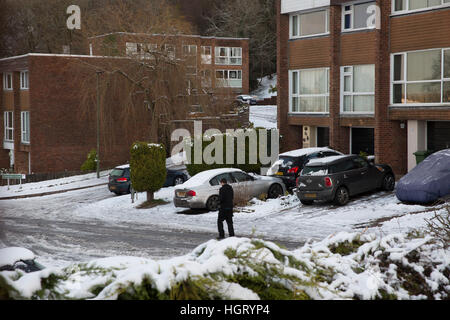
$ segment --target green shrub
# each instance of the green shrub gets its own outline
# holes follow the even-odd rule
[[[97,153],[95,149],[93,149],[88,153],[87,158],[87,160],[82,164],[81,169],[83,171],[92,171],[96,170],[96,163]]]
[[[259,173],[262,166],[259,156],[259,145],[260,135],[259,128],[252,128],[250,129],[246,129],[246,132],[256,131],[256,136],[257,146],[256,150],[257,156],[256,163],[250,163],[250,151],[249,136],[245,137],[245,163],[241,164],[238,164],[238,140],[235,136],[233,139],[233,151],[234,157],[233,164],[226,164],[227,145],[226,141],[228,137],[224,134],[218,135],[211,139],[213,141],[202,141],[202,164],[194,164],[194,144],[190,148],[191,158],[187,160],[190,162],[186,166],[189,173],[192,176],[202,171],[220,168],[237,168],[247,172]],[[208,164],[203,161],[203,157],[204,151],[210,144],[214,143],[215,139],[222,139],[223,150],[222,151],[223,156],[222,163],[218,163]],[[270,135],[272,130],[267,130],[267,141],[268,155],[270,155],[271,143]],[[215,157],[215,151],[211,154]]]
[[[147,201],[153,201],[154,193],[155,192],[162,188],[166,178],[166,174],[167,174],[165,165],[166,155],[165,149],[163,145],[155,144],[151,144],[144,142],[136,142],[131,146],[130,157],[130,165],[131,181],[133,189],[139,192],[147,192]]]

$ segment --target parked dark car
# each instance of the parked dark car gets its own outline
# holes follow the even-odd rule
[[[320,159],[312,160],[306,164],[297,180],[297,196],[304,205],[310,205],[316,200],[334,201],[338,205],[344,205],[348,202],[350,197],[358,194],[381,189],[388,191],[392,191],[395,186],[395,177],[392,169],[389,165],[377,164],[373,164],[362,157],[357,155],[341,155]]]
[[[130,169],[129,165],[125,165],[114,168],[109,175],[108,189],[112,192],[116,193],[117,195],[130,193],[131,189]],[[188,180],[188,176],[183,170],[179,170],[167,169],[167,173],[166,180],[163,187],[173,186],[181,184]]]
[[[287,189],[291,190],[296,187],[296,180],[301,171],[306,163],[313,159],[329,157],[330,156],[343,155],[339,152],[325,147],[306,148],[294,150],[280,154],[279,156],[279,160],[275,162],[273,166],[269,169],[266,175],[271,176],[276,176],[282,179]]]
[[[257,103],[257,101],[255,97],[248,95],[238,95],[236,98],[237,101],[244,104],[252,105],[256,105]]]
[[[396,195],[399,200],[404,202],[419,203],[423,204],[430,203],[450,195],[450,149],[445,149],[429,156],[415,167],[407,174],[401,178],[397,184],[396,191]]]

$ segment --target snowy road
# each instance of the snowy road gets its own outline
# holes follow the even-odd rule
[[[9,246],[20,246],[28,248],[36,253],[41,263],[54,266],[61,266],[73,261],[88,261],[95,258],[123,255],[159,259],[182,255],[189,252],[195,247],[217,235],[217,212],[196,212],[174,207],[172,200],[174,187],[165,188],[156,193],[156,198],[163,199],[169,203],[149,209],[138,209],[137,206],[145,200],[145,194],[139,194],[139,198],[133,205],[129,195],[115,196],[108,191],[105,185],[90,188],[37,197],[11,200],[0,200],[0,247]],[[334,233],[345,231],[363,230],[368,227],[375,231],[384,233],[404,231],[417,226],[418,217],[427,216],[429,208],[421,206],[410,206],[399,203],[393,193],[378,192],[355,197],[347,206],[337,207],[327,203],[318,203],[311,206],[302,206],[295,195],[264,201],[254,199],[252,204],[240,209],[234,215],[235,229],[237,236],[248,237],[257,237],[283,244],[290,249],[296,249],[309,239],[320,240]],[[411,219],[412,213],[417,218]]]
[[[82,190],[72,191],[60,194],[33,198],[0,201],[0,246],[19,246],[29,248],[39,256],[39,262],[45,265],[62,266],[69,262],[76,261],[87,261],[96,258],[124,255],[159,259],[186,254],[200,244],[217,236],[212,226],[211,232],[190,230],[175,230],[146,222],[142,223],[138,221],[130,222],[107,221],[94,216],[92,218],[73,214],[88,205],[92,205],[103,201],[114,200],[129,203],[129,196],[115,197],[103,186]],[[282,244],[290,248],[297,248],[301,243],[297,242],[281,241]],[[118,214],[127,215],[126,211],[120,212],[120,206]]]

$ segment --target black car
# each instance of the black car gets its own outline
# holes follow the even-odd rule
[[[282,179],[284,183],[288,190],[291,190],[296,187],[296,180],[301,171],[306,163],[313,159],[329,157],[330,156],[343,155],[339,152],[325,147],[319,148],[306,148],[290,151],[279,155],[279,159],[269,170],[267,175],[276,176]]]
[[[116,193],[117,195],[122,194],[130,193],[131,189],[130,169],[129,165],[125,165],[114,168],[111,172],[109,176],[108,189],[112,192]],[[179,170],[167,169],[167,173],[166,180],[163,187],[173,186],[181,184],[188,180],[188,176],[183,170]]]
[[[305,166],[297,180],[297,196],[304,205],[310,205],[316,200],[334,201],[338,205],[344,205],[348,202],[350,197],[358,194],[380,189],[388,191],[392,191],[395,186],[395,177],[392,168],[388,165],[373,164],[362,157],[357,155],[341,155],[327,158],[312,160]]]

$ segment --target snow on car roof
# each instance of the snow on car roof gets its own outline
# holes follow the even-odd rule
[[[205,183],[217,175],[229,172],[242,172],[242,170],[234,168],[219,168],[221,169],[216,169],[208,170],[201,172],[195,175],[184,183],[178,186],[180,188],[191,188],[197,186],[199,186]]]
[[[115,169],[125,169],[130,167],[130,165],[128,164],[124,164],[126,165],[116,166]]]
[[[326,147],[313,147],[311,148],[305,148],[294,150],[280,154],[279,156],[283,156],[298,157],[310,154],[315,152],[324,151],[328,151],[339,152]]]
[[[307,164],[307,166],[313,165],[316,166],[321,165],[328,164],[341,159],[348,157],[348,155],[339,155],[337,156],[331,156],[323,158],[311,159]]]
[[[33,252],[27,249],[20,247],[6,247],[8,248],[4,248],[0,249],[0,267],[8,265],[14,265],[17,261],[24,260],[32,260],[36,257],[35,256]]]

